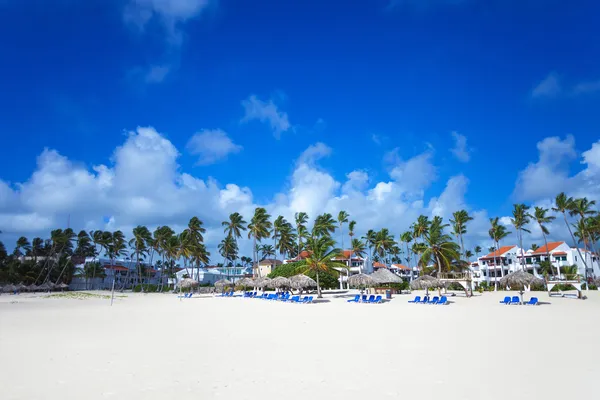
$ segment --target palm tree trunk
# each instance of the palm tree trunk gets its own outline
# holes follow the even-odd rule
[[[522,270],[525,271],[525,261],[523,247],[523,240],[522,235],[523,237],[523,233],[522,229],[519,229],[519,243],[521,255],[521,262]]]
[[[588,279],[588,270],[587,263],[585,259],[582,255],[578,245],[573,234],[570,226],[567,219],[566,214],[567,213],[563,212],[563,215],[565,223],[566,224],[572,239],[572,241],[576,248],[580,258],[583,261],[585,270],[584,273],[586,283],[586,287],[587,287]]]
[[[547,260],[550,264],[550,271],[553,272],[552,269],[552,264],[548,247],[547,239],[546,235],[543,230],[541,223],[540,226],[541,230],[542,228],[542,232],[546,249],[546,252]],[[559,280],[560,278],[560,271],[559,262],[557,262],[558,278]]]
[[[496,257],[494,258],[495,262],[494,273],[494,284],[495,286],[494,291],[497,291],[498,287],[497,280],[497,273],[496,268],[498,265],[499,246],[499,242],[497,240],[496,243]],[[502,272],[503,268],[501,266],[501,274]]]
[[[317,291],[317,298],[322,298],[321,287],[320,289],[319,273],[317,269],[316,273]]]
[[[255,260],[254,265],[256,266],[257,270],[257,274],[260,279],[261,277],[260,267],[258,264],[258,252],[256,246],[256,235],[254,235],[253,246],[253,255]]]

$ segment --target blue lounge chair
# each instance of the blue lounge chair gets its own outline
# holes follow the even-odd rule
[[[539,303],[539,301],[537,297],[532,297],[529,301],[524,303],[526,305],[538,305]]]
[[[367,299],[367,295],[362,295],[361,300],[361,302],[365,302],[369,301]]]
[[[378,296],[377,295],[373,301],[370,301],[370,303],[381,303],[383,302],[382,297],[383,296],[379,295]]]
[[[302,303],[305,304],[312,303],[313,301],[313,296],[306,296],[302,299]]]
[[[504,304],[507,305],[511,303],[511,298],[509,296],[505,296],[503,301],[500,301],[500,304]]]
[[[517,296],[513,296],[511,299],[511,304],[510,302],[511,306],[513,304],[519,304],[521,303],[519,297]]]
[[[360,295],[356,295],[354,299],[347,300],[347,302],[353,302],[357,303],[361,301],[360,300],[361,296]]]
[[[419,303],[421,301],[421,297],[420,296],[416,296],[414,300],[409,300],[408,303]]]
[[[302,302],[300,300],[300,296],[298,295],[296,296],[294,296],[290,298],[289,302],[294,303],[298,303]]]
[[[435,304],[441,305],[445,305],[449,304],[448,300],[446,296],[441,296],[441,298]]]
[[[422,300],[421,299],[420,304],[427,304],[427,303],[429,299],[429,297],[428,296],[424,296]]]
[[[369,300],[364,301],[367,303],[372,303],[375,299],[375,295],[370,295],[368,299]]]
[[[436,304],[438,302],[439,298],[438,296],[435,296],[426,303],[428,304]]]

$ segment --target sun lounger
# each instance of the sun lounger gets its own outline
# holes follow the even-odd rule
[[[356,295],[354,299],[347,300],[347,302],[353,302],[357,303],[361,301],[360,300],[361,296],[360,295]]]
[[[428,304],[436,304],[438,302],[439,298],[438,296],[435,296],[426,303]]]
[[[361,300],[361,302],[366,302],[368,301],[367,296],[368,295],[362,295]]]
[[[429,298],[428,296],[424,296],[422,300],[421,299],[420,304],[426,304],[428,302]]]
[[[504,304],[507,305],[511,303],[511,298],[509,296],[505,296],[503,301],[500,301],[500,304]]]
[[[446,296],[441,296],[441,297],[435,304],[441,305],[445,305],[449,304]]]
[[[312,303],[313,301],[313,296],[306,296],[302,299],[302,303],[305,304]]]
[[[374,300],[370,301],[370,303],[380,303],[384,302],[382,301],[382,297],[383,296],[380,295],[376,296]]]
[[[300,296],[294,296],[290,298],[289,302],[294,303],[298,303],[302,302],[300,300]]]
[[[513,296],[511,299],[511,304],[510,302],[511,306],[513,304],[521,304],[520,300],[518,296]]]
[[[538,305],[539,303],[539,301],[537,297],[532,297],[529,301],[524,303],[526,305]]]
[[[421,297],[420,296],[416,296],[414,300],[409,300],[408,303],[419,303],[421,301]]]
[[[370,295],[367,301],[366,299],[364,302],[368,303],[372,303],[375,299],[375,295]]]

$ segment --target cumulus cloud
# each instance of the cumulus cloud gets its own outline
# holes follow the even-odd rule
[[[235,144],[227,134],[227,133],[219,129],[214,130],[203,130],[197,133],[190,138],[187,144],[187,149],[190,153],[199,157],[197,163],[199,165],[208,165],[226,159],[228,155],[240,152],[242,150],[242,146]]]
[[[467,145],[467,140],[466,136],[460,134],[455,131],[451,133],[454,141],[454,147],[450,151],[458,160],[462,162],[466,162],[470,161],[470,150]]]
[[[586,94],[597,92],[600,91],[600,80],[595,80],[597,81],[590,81],[582,82],[574,86],[572,93],[575,95]]]
[[[398,149],[394,149],[384,157],[389,161],[393,161],[393,165],[389,175],[393,178],[400,189],[404,192],[411,194],[415,194],[422,195],[422,192],[430,186],[437,178],[437,169],[433,163],[433,151],[429,150],[407,160],[402,160],[398,155]]]
[[[163,82],[171,70],[171,66],[167,65],[156,65],[150,67],[148,71],[147,70],[144,77],[145,83],[159,83]]]
[[[534,87],[531,94],[532,98],[549,98],[558,96],[561,92],[561,87],[558,75],[554,72],[551,72],[548,76]]]
[[[257,96],[252,95],[241,102],[244,109],[244,115],[241,122],[245,123],[250,121],[257,120],[264,123],[268,123],[276,138],[280,138],[282,132],[288,131],[291,127],[287,113],[279,110],[278,106],[271,100],[265,101],[260,100]]]
[[[335,214],[340,210],[346,210],[357,223],[357,234],[361,235],[369,229],[391,228],[396,235],[402,232],[421,214],[433,214],[448,215],[453,209],[467,207],[464,200],[469,180],[462,176],[450,178],[443,192],[433,199],[424,198],[423,189],[436,176],[429,151],[408,159],[397,159],[388,181],[371,182],[367,172],[358,170],[351,171],[340,181],[319,165],[319,160],[330,154],[331,149],[322,143],[315,143],[300,154],[287,181],[282,183],[282,190],[273,192],[272,200],[257,204],[250,189],[231,182],[222,184],[211,178],[200,178],[181,170],[178,160],[180,153],[170,141],[153,128],[145,127],[129,132],[123,144],[117,147],[110,158],[111,163],[88,166],[69,159],[55,150],[47,149],[40,154],[35,170],[27,181],[13,184],[0,180],[0,229],[5,232],[3,240],[10,247],[18,235],[47,237],[51,228],[65,227],[68,215],[73,229],[121,229],[127,234],[139,223],[153,229],[159,225],[167,224],[180,232],[194,214],[206,223],[206,241],[213,254],[217,254],[216,246],[223,237],[221,223],[233,212],[238,211],[249,221],[256,206],[265,206],[272,216],[282,215],[292,221],[295,212],[307,211],[312,219],[324,212]],[[245,239],[240,241],[242,254],[251,254],[251,241]],[[427,179],[412,177],[423,172]],[[595,159],[595,152],[589,154],[589,159]]]

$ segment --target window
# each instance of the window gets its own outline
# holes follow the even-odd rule
[[[509,259],[508,261],[508,265],[511,265],[512,263],[512,259]]]
[[[532,263],[532,258],[528,257],[526,257],[526,264],[531,265]]]
[[[575,256],[575,262],[579,261],[578,260],[577,256]]]

